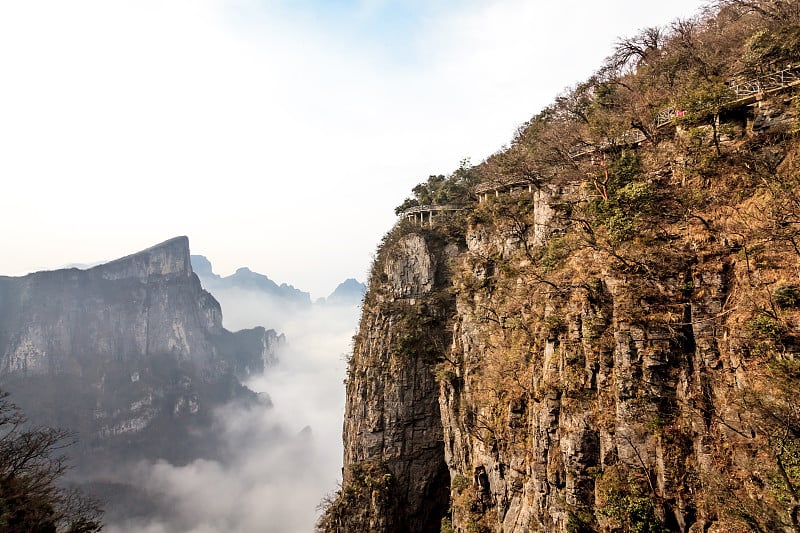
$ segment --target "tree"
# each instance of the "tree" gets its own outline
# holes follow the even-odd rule
[[[394,210],[398,215],[406,209],[421,205],[444,205],[449,204],[462,205],[470,201],[472,187],[478,183],[478,178],[474,171],[469,159],[462,160],[458,169],[448,176],[440,175],[430,175],[426,181],[418,184],[412,189],[413,197],[408,198]]]
[[[778,69],[791,64],[800,56],[800,24],[790,24],[771,29],[764,29],[755,33],[747,42],[747,57],[754,70],[766,68],[768,71],[771,65]]]
[[[633,37],[621,38],[615,44],[615,49],[613,54],[609,60],[610,64],[617,70],[624,70],[629,67],[635,68],[646,62],[653,56],[658,54],[660,48],[663,44],[665,38],[664,31],[658,27],[648,27],[643,30],[637,35]]]
[[[68,468],[66,457],[60,452],[75,442],[69,430],[30,426],[19,408],[10,401],[8,393],[0,391],[0,530],[10,533],[35,531],[46,533],[90,533],[100,531],[103,527],[100,521],[102,513],[98,502],[86,497],[76,490],[59,486],[58,482]]]
[[[696,84],[688,90],[681,107],[686,111],[681,121],[688,123],[704,122],[711,127],[712,135],[712,141],[718,156],[721,155],[718,126],[720,114],[726,103],[730,102],[734,97],[730,87],[721,80],[699,80]]]
[[[765,18],[780,22],[790,22],[800,20],[800,3],[795,0],[717,0],[715,3],[719,9],[729,6],[744,12],[753,12],[758,14]]]

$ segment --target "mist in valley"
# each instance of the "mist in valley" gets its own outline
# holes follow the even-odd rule
[[[235,288],[214,290],[213,294],[221,302],[224,326],[231,331],[262,325],[286,334],[286,342],[279,352],[279,362],[245,384],[261,395],[262,400],[255,406],[230,405],[215,411],[213,428],[219,446],[214,459],[199,459],[181,467],[162,461],[140,463],[115,475],[142,490],[149,499],[158,502],[158,509],[143,516],[121,518],[125,513],[109,513],[106,531],[113,533],[140,531],[151,533],[182,532],[307,532],[312,530],[317,516],[317,507],[324,496],[335,489],[341,476],[342,448],[341,435],[344,405],[344,385],[346,363],[359,313],[358,304],[340,305],[318,303],[303,307],[292,306],[254,291]]]

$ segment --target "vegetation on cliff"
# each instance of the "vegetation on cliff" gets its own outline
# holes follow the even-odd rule
[[[65,456],[61,455],[61,451],[71,444],[71,435],[68,431],[46,427],[29,427],[26,418],[9,399],[8,394],[0,391],[0,530],[11,533],[15,532],[90,533],[100,531],[102,511],[98,503],[75,490],[60,486],[61,478],[68,468]]]
[[[429,430],[442,435],[443,457],[449,471],[449,508],[440,518],[442,531],[660,532],[665,531],[800,531],[800,410],[794,396],[800,385],[800,196],[800,101],[797,97],[800,38],[800,1],[724,0],[693,17],[622,39],[602,67],[520,128],[510,145],[480,164],[419,186],[409,204],[450,200],[450,185],[467,208],[436,228],[420,229],[405,220],[390,232],[379,251],[350,368],[345,433],[345,467],[381,460],[396,492],[414,489],[402,484],[423,478],[428,488],[437,476],[396,477],[402,464],[435,465],[411,453],[411,441],[369,440],[406,422],[395,416],[407,392],[379,385],[421,365],[437,382],[438,413],[428,413]],[[402,290],[419,276],[422,248],[430,263],[446,265],[438,282],[414,291],[414,305],[429,308],[436,295],[447,294],[455,304],[435,307],[446,313],[421,334]],[[388,505],[381,511],[394,514],[371,530],[399,531],[403,511]],[[461,190],[465,175],[496,193],[480,199]],[[395,339],[407,339],[403,362],[390,364]],[[333,522],[321,521],[324,531],[356,531],[352,522]],[[371,429],[355,420],[366,410],[376,420]],[[371,317],[389,315],[393,318],[378,332]],[[356,510],[333,499],[339,517]],[[531,187],[513,192],[502,185],[523,182]],[[399,260],[406,277],[390,276]],[[352,490],[352,477],[345,476],[342,494]],[[358,504],[359,513],[370,507],[368,494]],[[425,244],[408,245],[413,236]]]
[[[413,195],[407,199],[395,209],[395,213],[399,214],[406,209],[417,206],[450,204],[457,205],[463,205],[472,201],[472,189],[479,181],[479,177],[470,164],[469,160],[465,159],[457,170],[448,176],[440,175],[432,175],[425,181],[414,187],[412,191]]]

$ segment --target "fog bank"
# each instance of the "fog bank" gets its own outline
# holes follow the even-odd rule
[[[246,384],[252,389],[270,396],[272,407],[266,403],[248,408],[229,406],[215,412],[215,427],[223,444],[217,460],[197,460],[185,466],[176,466],[163,462],[139,464],[126,473],[127,479],[163,504],[158,516],[109,524],[105,530],[111,533],[136,532],[157,533],[190,532],[194,533],[249,532],[291,533],[312,531],[317,515],[317,506],[324,495],[335,489],[341,474],[342,449],[341,436],[344,405],[344,385],[346,362],[359,312],[356,306],[315,305],[303,310],[290,310],[249,292],[236,290],[215,294],[222,305],[225,327],[232,330],[261,325],[286,333],[287,341],[278,364]]]

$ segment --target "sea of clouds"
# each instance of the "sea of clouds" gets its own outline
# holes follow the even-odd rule
[[[293,310],[250,291],[230,290],[215,294],[222,304],[225,328],[233,330],[263,325],[286,334],[287,342],[279,355],[279,363],[246,384],[254,391],[267,394],[272,401],[249,407],[227,406],[214,413],[221,444],[217,460],[201,459],[179,467],[165,462],[140,463],[126,473],[127,480],[160,502],[161,511],[154,516],[109,523],[105,531],[112,533],[142,532],[146,533],[303,532],[313,531],[321,499],[336,488],[341,475],[342,453],[342,428],[346,363],[359,313],[358,305],[336,306],[316,304],[307,309]]]

